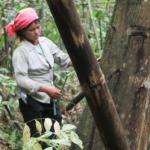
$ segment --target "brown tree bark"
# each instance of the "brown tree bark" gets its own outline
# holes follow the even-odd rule
[[[121,124],[110,93],[107,86],[104,76],[95,58],[89,43],[81,25],[80,21],[75,8],[72,0],[47,0],[49,6],[53,15],[60,33],[62,37],[63,41],[70,56],[74,67],[86,98],[88,102],[89,106],[94,118],[100,134],[107,148],[113,150],[127,150],[129,149],[127,141],[125,137],[125,134]]]
[[[118,0],[117,2],[116,9],[109,34],[106,45],[103,57],[103,64],[102,64],[104,71],[108,76],[116,70],[121,70],[118,74],[114,75],[109,85],[114,99],[117,105],[118,110],[122,119],[124,126],[128,131],[128,136],[130,141],[130,145],[132,150],[147,150],[148,139],[150,132],[150,93],[149,89],[150,85],[150,35],[150,14],[147,12],[150,8],[150,1],[134,0],[131,1],[129,0],[122,1]]]
[[[105,48],[103,53],[101,66],[107,78],[107,77],[111,76],[108,85],[110,89],[122,122],[127,132],[130,143],[131,150],[148,150],[148,141],[150,134],[150,35],[150,15],[149,11],[150,7],[150,1],[138,0],[117,0],[117,2],[109,31],[107,35]],[[98,150],[100,144],[97,142],[95,142],[96,147],[89,150]],[[87,112],[84,113],[87,115]]]

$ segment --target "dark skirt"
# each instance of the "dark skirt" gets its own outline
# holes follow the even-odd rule
[[[55,120],[57,121],[61,124],[62,117],[61,114],[58,102],[52,100],[50,104],[47,104],[39,102],[34,99],[30,96],[27,96],[27,104],[22,101],[24,100],[20,99],[19,100],[19,104],[20,110],[24,119],[24,122],[27,123],[30,128],[31,136],[39,136],[39,134],[37,130],[36,129],[35,123],[34,119],[36,119],[41,122],[42,126],[43,126],[44,118],[51,118],[54,122]],[[45,131],[43,127],[43,132]]]

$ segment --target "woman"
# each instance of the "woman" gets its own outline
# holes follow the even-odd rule
[[[6,30],[9,36],[17,35],[21,41],[20,44],[13,54],[13,65],[16,79],[19,90],[19,106],[25,122],[27,122],[30,127],[32,137],[33,136],[38,136],[35,126],[34,119],[41,118],[45,118],[49,117],[61,122],[61,117],[59,107],[55,99],[59,99],[62,95],[61,91],[53,85],[53,66],[55,62],[63,67],[66,67],[70,65],[70,60],[67,54],[63,53],[52,41],[44,37],[40,37],[41,32],[41,28],[38,15],[33,8],[26,8],[19,11],[11,23],[6,26]]]

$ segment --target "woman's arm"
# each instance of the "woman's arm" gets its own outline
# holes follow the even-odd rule
[[[40,92],[44,92],[48,94],[50,97],[54,98],[58,98],[62,96],[62,92],[61,94],[60,90],[53,86],[41,85],[39,90]]]
[[[53,55],[54,59],[54,62],[59,65],[66,68],[67,67],[71,66],[71,64],[72,64],[68,54],[59,49],[59,47],[54,43],[50,40],[46,38],[46,41],[48,46],[50,50],[52,55]]]
[[[47,93],[50,97],[54,98],[58,98],[62,95],[60,91],[60,90],[53,86],[44,85],[38,82],[33,80],[28,77],[28,65],[27,60],[23,52],[21,51],[16,51],[15,53],[14,51],[13,58],[13,64],[15,75],[16,80],[19,87],[23,88],[26,92],[30,94],[31,93],[38,92],[38,91]]]

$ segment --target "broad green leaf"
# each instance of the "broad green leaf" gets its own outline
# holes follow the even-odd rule
[[[70,138],[72,142],[76,144],[82,149],[83,149],[83,145],[81,140],[80,140],[78,135],[74,132],[72,131],[70,135]]]
[[[54,133],[50,131],[45,132],[43,135],[39,136],[42,138],[46,138],[49,137]]]
[[[60,126],[58,122],[56,121],[55,120],[54,127],[54,131],[56,135],[59,135],[60,133]]]
[[[2,96],[0,94],[0,103],[2,103]]]
[[[69,138],[68,134],[65,132],[61,131],[58,137],[61,139],[63,139],[68,140]]]
[[[0,68],[0,73],[5,73],[3,74],[9,73],[8,69],[4,68]],[[1,17],[1,19],[2,19],[2,18]]]
[[[36,127],[37,131],[41,134],[42,130],[42,126],[40,122],[37,120],[35,120]]]
[[[35,143],[37,144],[34,144],[31,150],[43,150],[41,145],[39,143]]]
[[[64,124],[62,128],[62,132],[63,131],[75,130],[76,128],[77,127],[71,124]]]
[[[51,147],[49,147],[45,149],[43,150],[53,150],[53,148]]]
[[[28,125],[26,123],[23,130],[23,142],[26,143],[28,142],[31,136],[30,129]]]
[[[69,140],[61,139],[53,139],[52,138],[51,143],[56,144],[67,146],[71,146],[71,142]]]
[[[37,143],[38,142],[36,138],[32,137],[31,137],[28,142],[23,145],[23,150],[34,150],[34,147]]]
[[[50,130],[52,126],[52,120],[50,118],[46,118],[44,122],[44,126],[46,131],[50,131]]]

